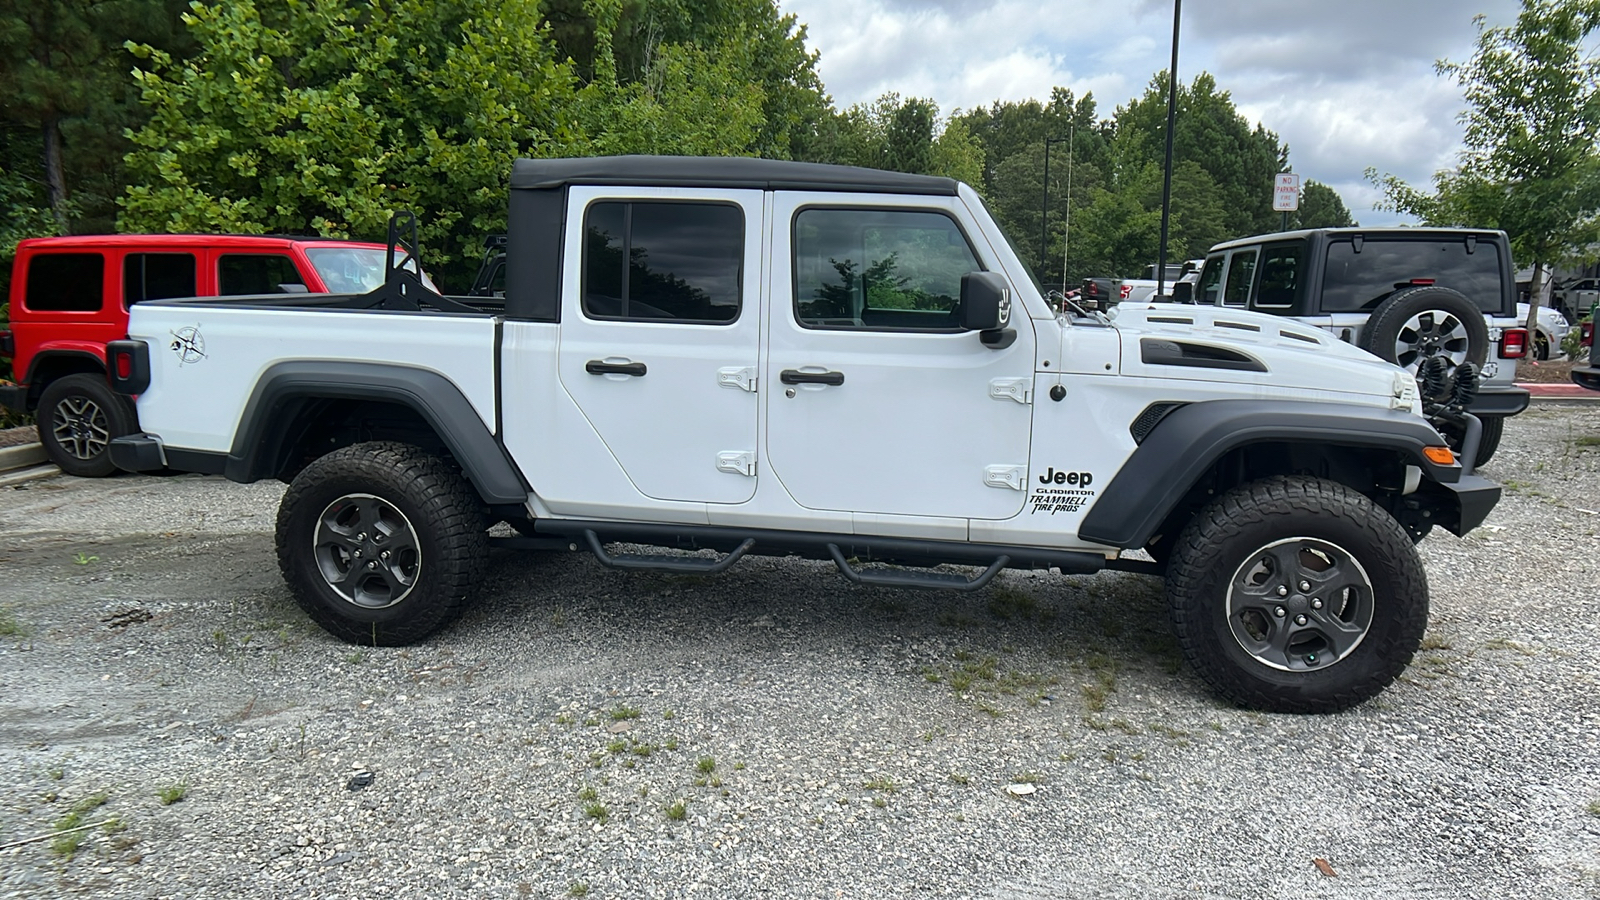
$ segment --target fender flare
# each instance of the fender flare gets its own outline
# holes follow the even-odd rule
[[[457,385],[436,371],[385,363],[326,361],[285,361],[270,366],[258,380],[241,416],[223,473],[230,480],[247,483],[275,476],[287,442],[291,440],[288,417],[297,412],[298,401],[331,399],[393,402],[415,411],[438,434],[486,504],[524,504],[530,491],[509,456]]]
[[[1461,479],[1461,465],[1440,466],[1423,456],[1424,447],[1445,445],[1445,439],[1423,419],[1407,411],[1320,402],[1290,401],[1218,400],[1189,403],[1165,415],[1138,446],[1087,513],[1078,532],[1082,539],[1124,548],[1142,548],[1193,485],[1227,452],[1254,444],[1285,442],[1395,451],[1437,483],[1453,484]]]

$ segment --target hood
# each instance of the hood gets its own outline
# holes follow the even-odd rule
[[[1285,318],[1223,307],[1180,304],[1123,304],[1115,309],[1114,324],[1121,337],[1123,375],[1256,386],[1256,396],[1327,400],[1412,408],[1417,406],[1414,379],[1403,370],[1316,328]]]

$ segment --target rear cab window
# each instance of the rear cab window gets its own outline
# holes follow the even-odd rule
[[[1414,284],[1435,284],[1461,292],[1487,314],[1503,313],[1502,262],[1496,241],[1477,239],[1468,253],[1468,242],[1463,239],[1396,238],[1379,240],[1368,238],[1358,243],[1351,238],[1336,238],[1327,245],[1321,295],[1323,313],[1371,311],[1398,288]]]
[[[1234,251],[1230,256],[1222,299],[1222,306],[1244,307],[1247,303],[1254,277],[1259,249],[1253,247]]]
[[[40,253],[32,256],[28,266],[24,304],[28,310],[46,312],[98,312],[103,305],[105,281],[105,259],[101,253]]]

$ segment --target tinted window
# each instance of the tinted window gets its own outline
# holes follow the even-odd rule
[[[1297,292],[1302,258],[1302,244],[1276,246],[1265,248],[1261,261],[1261,274],[1254,305],[1266,308],[1284,308],[1292,306]]]
[[[736,320],[740,312],[744,231],[743,213],[738,207],[724,204],[665,202],[599,202],[588,207],[585,224],[583,310],[589,317],[688,323],[724,323]]]
[[[103,300],[104,260],[99,253],[63,253],[34,255],[28,267],[25,304],[29,309],[43,311],[99,311]]]
[[[1438,284],[1461,292],[1487,312],[1498,311],[1502,306],[1501,267],[1498,248],[1493,242],[1477,241],[1473,254],[1468,254],[1463,240],[1393,240],[1379,241],[1367,238],[1359,255],[1350,240],[1335,241],[1328,245],[1322,293],[1322,309],[1326,312],[1350,312],[1373,309],[1399,285],[1418,279],[1432,279]]]
[[[1247,300],[1255,269],[1258,250],[1252,249],[1234,252],[1230,258],[1222,304],[1230,306],[1244,306]]]
[[[299,285],[302,291],[305,287],[304,282],[290,256],[279,254],[230,254],[220,257],[218,275],[218,293],[223,296],[265,294],[274,294],[287,292],[279,285]]]
[[[1218,299],[1224,260],[1223,255],[1208,258],[1202,270],[1199,280],[1195,299],[1197,303],[1206,304],[1215,304]]]
[[[125,307],[148,300],[196,296],[196,260],[193,254],[129,254],[124,258],[123,273],[123,300]]]
[[[982,269],[958,225],[943,213],[873,209],[812,209],[799,212],[794,223],[794,259],[796,316],[802,325],[812,327],[905,328],[948,330],[958,328],[961,276]]]

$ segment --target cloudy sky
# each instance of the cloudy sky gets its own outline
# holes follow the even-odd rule
[[[1461,89],[1432,71],[1436,58],[1464,61],[1471,55],[1476,32],[1471,18],[1481,12],[1491,24],[1510,24],[1520,6],[1514,0],[1192,0],[1183,8],[1178,73],[1186,83],[1202,70],[1211,72],[1245,117],[1274,131],[1289,145],[1292,170],[1335,187],[1358,221],[1374,225],[1395,223],[1397,217],[1371,209],[1378,195],[1362,176],[1368,165],[1418,184],[1430,183],[1432,172],[1451,165],[1460,140]],[[932,98],[946,114],[1004,100],[1048,97],[1052,85],[1094,94],[1103,117],[1142,92],[1151,77],[1170,62],[1172,0],[781,0],[780,6],[805,24],[825,85],[840,108],[890,92]]]

